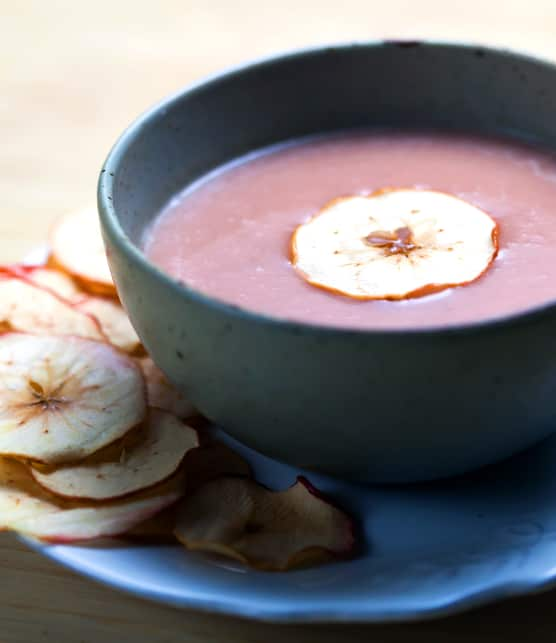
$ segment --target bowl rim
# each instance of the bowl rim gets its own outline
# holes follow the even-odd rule
[[[547,68],[556,74],[556,63],[538,56],[526,50],[501,47],[470,41],[423,39],[375,39],[323,44],[286,50],[249,60],[217,71],[188,84],[153,104],[131,122],[116,140],[106,158],[99,175],[97,186],[97,206],[102,228],[119,250],[157,278],[178,295],[184,294],[195,302],[227,316],[269,326],[297,334],[313,334],[332,337],[349,336],[367,337],[436,336],[465,335],[536,322],[548,312],[556,311],[556,298],[532,307],[517,312],[464,323],[386,328],[358,328],[305,322],[268,314],[233,304],[206,294],[171,276],[149,260],[142,250],[126,235],[121,226],[112,199],[115,172],[121,160],[142,132],[151,122],[163,117],[169,105],[218,83],[258,68],[262,69],[287,60],[356,49],[380,49],[384,47],[450,49],[466,52],[473,51],[480,55],[491,54],[533,63]]]

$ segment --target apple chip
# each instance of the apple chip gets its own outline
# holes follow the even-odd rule
[[[22,278],[10,276],[2,276],[0,280],[0,324],[5,329],[39,334],[60,335],[74,335],[90,339],[105,340],[100,324],[94,317],[82,311],[78,310],[72,305],[44,288],[37,286]]]
[[[187,493],[191,493],[207,482],[223,476],[251,476],[251,468],[247,461],[225,444],[214,440],[207,444],[190,450],[187,454],[183,468]],[[176,538],[174,534],[177,516],[176,505],[138,525],[125,535],[125,537],[135,541],[161,543],[175,542]]]
[[[235,559],[259,569],[272,570],[284,570],[330,558],[335,555],[345,555],[351,552],[354,546],[353,523],[344,513],[323,499],[305,479],[300,477],[294,485],[285,491],[273,492],[246,478],[223,477],[207,483],[185,500],[179,512],[175,534],[179,541],[189,549],[217,553]]]
[[[452,287],[465,285],[479,278],[490,266],[498,251],[498,228],[496,222],[482,210],[452,195],[429,190],[407,189],[385,189],[370,195],[339,198],[326,205],[318,214],[297,228],[292,238],[292,263],[302,277],[315,286],[357,299],[402,299],[421,296]]]
[[[187,452],[199,446],[198,436],[196,431],[171,414],[151,408],[147,420],[136,431],[133,443],[127,447],[123,444],[115,453],[108,453],[104,458],[101,451],[78,463],[62,467],[49,471],[32,470],[33,477],[40,485],[52,493],[69,498],[99,500],[119,498],[150,487],[172,476],[181,464]]]
[[[125,311],[119,303],[111,298],[94,296],[88,296],[75,304],[79,310],[95,317],[98,321],[109,342],[128,353],[138,353],[142,348],[141,343]]]
[[[234,476],[251,477],[252,473],[250,464],[240,455],[223,443],[214,440],[190,452],[187,457],[186,475],[188,491],[196,489],[210,481],[223,476]]]
[[[56,223],[51,232],[50,239],[53,260],[55,264],[76,278],[85,289],[94,293],[114,296],[116,292],[107,261],[96,207],[91,206],[72,213],[64,217]]]
[[[51,542],[72,542],[118,535],[139,524],[178,500],[183,494],[183,481],[177,477],[142,494],[137,494],[127,499],[98,505],[89,505],[65,500],[52,495],[44,490],[35,482],[24,464],[5,458],[0,458],[0,529],[7,529]]]
[[[71,277],[57,269],[40,266],[13,266],[9,268],[13,274],[29,281],[34,285],[47,290],[61,298],[72,303],[81,300],[84,296],[83,292]]]
[[[8,333],[0,336],[0,380],[3,392],[0,398],[0,454],[11,455],[52,464],[72,462],[85,457],[117,439],[143,420],[146,411],[144,384],[140,370],[133,360],[110,345],[75,337],[57,337]]]
[[[117,299],[110,297],[90,295],[81,290],[72,278],[60,271],[52,268],[38,267],[29,268],[17,266],[11,269],[12,274],[31,284],[49,292],[70,303],[77,309],[97,321],[107,339],[116,346],[129,353],[134,353],[142,350],[141,343],[125,311]]]
[[[145,379],[147,390],[147,397],[149,405],[155,407],[168,411],[179,417],[187,418],[196,414],[196,410],[186,397],[179,392],[167,379],[163,372],[156,366],[150,357],[145,357],[138,360],[142,370]]]

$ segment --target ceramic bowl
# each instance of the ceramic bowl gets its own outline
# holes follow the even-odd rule
[[[261,146],[314,133],[352,127],[435,128],[493,134],[510,132],[537,139],[556,150],[556,67],[515,53],[461,45],[408,42],[384,42],[321,48],[279,56],[222,73],[166,99],[134,122],[114,146],[99,177],[99,208],[109,261],[123,304],[148,351],[172,381],[188,395],[201,412],[239,440],[268,455],[298,465],[365,482],[401,482],[431,479],[460,473],[506,457],[544,438],[556,428],[555,364],[556,308],[553,302],[522,314],[458,327],[379,332],[335,329],[272,318],[214,300],[164,274],[146,259],[139,248],[143,232],[171,196],[215,166]]]

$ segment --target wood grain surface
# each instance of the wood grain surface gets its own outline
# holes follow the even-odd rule
[[[0,261],[14,261],[45,238],[50,223],[61,213],[94,199],[97,172],[114,139],[134,117],[158,99],[189,82],[225,66],[279,50],[318,43],[392,37],[470,40],[524,49],[556,60],[556,2],[552,0],[345,0],[339,1],[267,0],[159,0],[155,3],[138,0],[57,1],[53,0],[0,0]],[[25,548],[11,535],[0,535],[0,643],[66,643],[188,642],[271,643],[275,641],[322,643],[341,641],[401,642],[409,640],[426,643],[556,641],[556,592],[508,602],[447,619],[412,626],[280,627],[170,609],[142,602],[100,586],[63,569]]]

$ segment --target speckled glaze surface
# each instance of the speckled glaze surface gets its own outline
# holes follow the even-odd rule
[[[261,316],[210,299],[163,274],[146,260],[138,246],[142,231],[172,194],[214,166],[254,148],[310,133],[360,126],[461,129],[476,132],[520,134],[556,148],[556,69],[549,64],[511,53],[464,46],[410,43],[378,43],[324,48],[285,55],[224,73],[167,99],[137,120],[122,136],[107,159],[99,181],[99,208],[110,263],[120,296],[145,346],[170,379],[185,391],[201,411],[241,441],[262,452],[297,465],[360,481],[416,481],[457,474],[508,456],[549,435],[556,427],[556,408],[553,391],[556,383],[555,336],[556,308],[554,304],[511,318],[458,328],[395,332],[363,332],[315,327]]]

